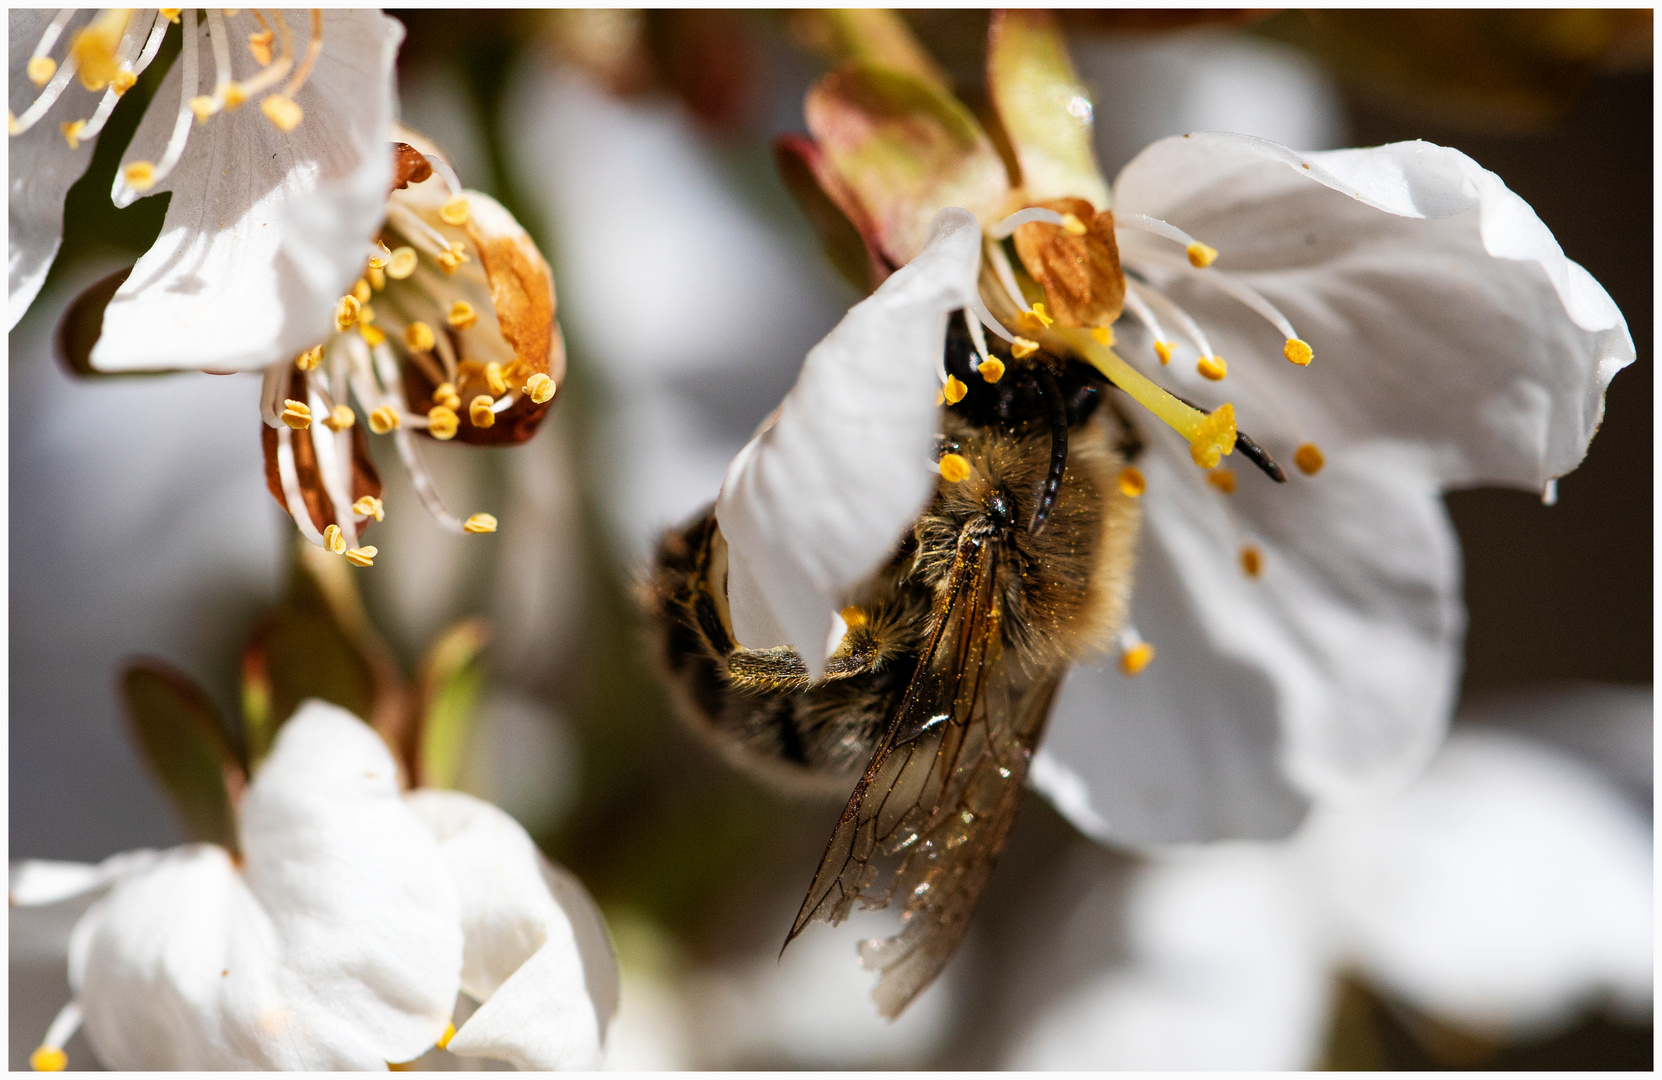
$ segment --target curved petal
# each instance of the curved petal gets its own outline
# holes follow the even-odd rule
[[[797,649],[817,678],[841,594],[879,567],[933,490],[931,441],[938,429],[937,378],[948,312],[974,302],[982,239],[971,213],[956,207],[940,211],[927,249],[854,308],[807,357],[798,381],[778,409],[776,421],[748,444],[730,466],[715,508],[732,564],[750,571],[756,590],[729,589],[734,630],[740,642],[751,649],[787,644]]]
[[[1536,214],[1496,176],[1456,150],[1420,142],[1306,155],[1251,137],[1205,133],[1157,142],[1126,166],[1115,183],[1119,208],[1168,220],[1220,250],[1215,268],[1257,289],[1280,309],[1315,350],[1315,363],[1305,370],[1279,361],[1284,340],[1274,328],[1190,272],[1174,292],[1246,379],[1296,424],[1271,451],[1289,452],[1295,442],[1411,441],[1433,448],[1432,474],[1445,485],[1500,483],[1536,489],[1578,465],[1602,415],[1603,393],[1613,375],[1634,359],[1633,343],[1616,305],[1584,269],[1568,260]],[[1154,239],[1129,235],[1124,262],[1158,259]],[[1256,434],[1263,427],[1233,381],[1227,384],[1244,428]]]
[[[396,764],[378,735],[347,712],[313,700],[286,723],[242,802],[243,867],[218,846],[194,845],[164,853],[151,868],[128,876],[84,918],[71,943],[71,981],[80,994],[88,1037],[103,1063],[112,1068],[375,1068],[416,1057],[442,1034],[454,1002],[463,952],[455,891],[432,838],[399,797]]]
[[[458,889],[466,943],[462,971],[462,990],[482,1003],[446,1046],[455,1055],[504,1059],[523,1069],[591,1069],[599,1066],[603,1036],[618,1003],[618,973],[610,942],[593,902],[575,879],[548,865],[523,829],[502,810],[458,791],[422,790],[407,795],[407,804],[434,835]]]
[[[73,79],[49,113],[29,130],[8,140],[8,329],[15,327],[41,288],[62,240],[65,194],[91,162],[91,144],[71,147],[61,132],[60,121],[67,117],[84,118],[95,106],[97,98]],[[8,100],[13,113],[22,113],[42,91],[26,75],[28,59],[44,31],[58,13],[56,9],[11,9],[8,14]],[[63,32],[73,37],[76,26]]]
[[[104,887],[133,872],[149,866],[158,855],[155,851],[141,850],[119,853],[96,864],[43,860],[26,860],[13,864],[9,873],[8,903],[12,906],[34,906],[55,904]]]
[[[154,190],[173,192],[161,234],[110,303],[90,362],[102,371],[124,371],[180,368],[251,369],[294,356],[332,333],[332,308],[361,272],[370,239],[380,224],[392,167],[387,147],[396,111],[393,64],[404,31],[401,24],[375,11],[330,10],[323,14],[323,51],[296,99],[305,117],[291,133],[283,134],[253,104],[220,113],[192,130],[181,162]],[[176,63],[163,81],[125,156],[125,161],[162,159],[181,97],[182,65]],[[242,40],[259,26],[247,12],[226,20],[233,39]],[[112,198],[123,207],[139,196],[118,177]],[[201,89],[210,87],[212,64],[203,32]],[[301,10],[286,14],[302,43],[309,16]],[[234,50],[236,63],[248,63],[243,50]]]
[[[1319,817],[1299,843],[1334,913],[1337,944],[1345,957],[1418,1008],[1468,1027],[1510,1037],[1535,1033],[1611,996],[1634,1013],[1650,1015],[1652,988],[1652,838],[1641,815],[1595,773],[1536,742],[1497,731],[1456,732],[1420,781],[1401,795],[1376,806]]]

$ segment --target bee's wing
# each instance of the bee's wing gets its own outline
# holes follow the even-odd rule
[[[899,935],[862,946],[863,962],[884,972],[874,995],[883,1014],[894,1018],[935,978],[955,950],[1019,806],[1029,757],[1047,717],[1061,672],[1048,673],[1016,701],[1005,665],[1000,663],[1002,614],[998,595],[1000,544],[990,537],[960,549],[952,568],[946,600],[905,694],[842,815],[786,943],[816,918],[840,923],[858,898],[866,908],[884,908],[895,895],[903,896],[905,928]]]

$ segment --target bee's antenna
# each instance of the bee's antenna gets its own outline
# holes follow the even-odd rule
[[[1061,390],[1053,373],[1041,364],[1034,367],[1033,374],[1046,406],[1052,437],[1052,450],[1049,468],[1028,528],[1029,534],[1036,535],[1043,530],[1056,500],[1066,464],[1068,449],[1068,430],[1066,406]]]

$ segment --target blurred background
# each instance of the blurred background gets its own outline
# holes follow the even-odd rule
[[[404,471],[391,467],[377,566],[358,576],[370,614],[408,673],[431,638],[467,615],[485,615],[496,631],[462,785],[504,807],[592,890],[608,915],[624,970],[624,1002],[608,1060],[619,1068],[1157,1066],[1162,1048],[1090,1044],[1080,1031],[1203,1031],[1222,1061],[1250,1068],[1651,1068],[1650,936],[1615,939],[1612,921],[1566,900],[1546,915],[1557,972],[1526,1008],[1461,976],[1418,978],[1403,946],[1329,958],[1275,943],[1274,929],[1361,915],[1332,901],[1364,836],[1413,834],[1415,813],[1316,823],[1290,845],[1235,845],[1211,862],[1147,860],[1087,841],[1030,793],[961,952],[938,983],[893,1026],[877,1019],[853,942],[886,931],[881,917],[810,931],[778,960],[778,949],[841,805],[784,799],[732,771],[677,724],[655,680],[633,594],[653,539],[713,499],[727,462],[790,386],[805,353],[859,296],[835,274],[773,170],[769,140],[802,127],[802,95],[829,63],[812,13],[394,11],[408,29],[399,69],[404,122],[443,145],[466,185],[491,193],[520,217],[554,267],[571,368],[560,406],[530,445],[516,450],[429,449],[441,491],[467,491],[504,524],[489,544],[447,536],[418,512]],[[1470,622],[1457,738],[1402,806],[1474,807],[1473,838],[1561,802],[1613,839],[1585,873],[1619,873],[1638,836],[1648,890],[1652,803],[1652,34],[1649,12],[1290,12],[1072,12],[1065,21],[1075,62],[1097,101],[1098,156],[1108,177],[1152,139],[1192,130],[1239,130],[1310,150],[1420,138],[1461,148],[1521,195],[1626,313],[1639,359],[1612,383],[1603,429],[1551,508],[1530,492],[1473,490],[1446,499],[1463,545]],[[56,358],[53,332],[79,290],[136,258],[160,229],[164,195],[115,212],[104,193],[138,112],[123,102],[66,206],[65,244],[40,299],[10,336],[10,857],[95,860],[127,848],[176,844],[183,836],[130,745],[114,689],[119,663],[142,653],[181,667],[234,712],[241,643],[282,590],[293,529],[264,490],[253,377],[82,378]],[[13,1068],[68,994],[51,926],[25,937],[14,910],[10,975]],[[1432,949],[1552,892],[1550,844],[1529,874],[1464,893],[1392,932]],[[906,16],[971,104],[979,98],[986,13],[934,11]],[[1170,910],[1193,914],[1179,947],[1213,951],[1174,961],[1158,920]],[[71,1067],[94,1064],[77,1038]]]

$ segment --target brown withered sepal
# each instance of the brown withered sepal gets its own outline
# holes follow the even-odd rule
[[[430,163],[423,153],[406,142],[393,141],[392,145],[393,161],[393,181],[390,190],[405,189],[410,183],[420,183],[431,177],[433,171]]]
[[[318,466],[310,429],[295,432],[292,441],[297,475],[303,499],[315,528],[320,532],[337,522],[330,510],[331,505]],[[351,497],[354,501],[366,495],[381,497],[383,488],[369,453],[368,443],[361,422],[350,428],[353,449]],[[268,489],[286,514],[288,506],[283,490],[277,457],[278,431],[262,422],[260,437]],[[296,400],[306,401],[304,376],[295,370],[286,396]],[[359,536],[375,521],[371,519],[358,525]],[[321,423],[321,417],[316,417],[312,423]]]
[[[1073,214],[1087,229],[1084,235],[1073,235],[1061,226],[1038,222],[1021,225],[1013,235],[1017,253],[1025,269],[1044,290],[1049,314],[1059,325],[1075,327],[1107,327],[1121,314],[1125,290],[1111,211],[1096,212],[1088,201],[1075,198],[1064,198],[1032,204],[1064,214]]]

